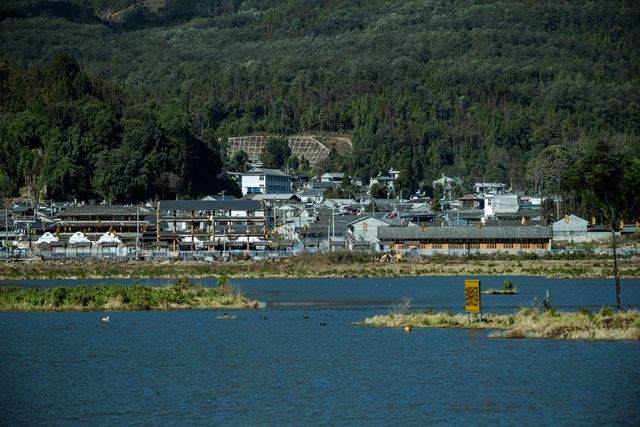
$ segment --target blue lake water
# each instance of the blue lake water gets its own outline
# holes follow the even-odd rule
[[[215,320],[220,312],[204,311],[111,312],[111,322],[100,322],[101,313],[0,313],[0,425],[335,425],[515,425],[637,425],[640,415],[640,342],[584,342],[490,339],[485,331],[434,329],[415,330],[408,334],[399,330],[356,327],[351,322],[388,311],[390,306],[410,297],[415,311],[426,308],[460,311],[463,301],[462,278],[450,277],[381,279],[239,279],[232,282],[251,298],[266,302],[265,309],[235,311],[236,321]],[[550,291],[552,305],[569,309],[616,304],[612,280],[569,280],[517,277],[520,295],[504,296],[482,295],[485,310],[511,312]],[[640,280],[623,280],[622,300],[626,307],[640,307]],[[504,278],[483,277],[483,287],[500,287]],[[30,286],[47,286],[55,283],[34,281]],[[161,286],[167,281],[148,281]]]

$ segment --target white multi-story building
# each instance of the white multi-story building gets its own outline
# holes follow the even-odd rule
[[[291,193],[291,184],[292,180],[291,176],[277,169],[257,168],[253,168],[252,170],[241,174],[242,180],[242,191],[243,195],[255,193],[270,194],[287,193]]]
[[[484,212],[484,218],[490,218],[501,213],[517,213],[520,207],[519,204],[519,197],[515,194],[504,194],[502,195],[485,195]]]

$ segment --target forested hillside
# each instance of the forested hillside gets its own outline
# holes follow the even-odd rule
[[[222,164],[216,139],[247,134],[328,133],[352,137],[353,154],[332,156],[328,166],[366,179],[392,167],[402,170],[400,187],[408,192],[443,172],[473,179],[508,181],[515,189],[566,194],[575,209],[589,209],[604,189],[615,194],[627,215],[637,215],[640,168],[640,9],[635,1],[487,1],[215,0],[123,0],[11,1],[0,5],[0,49],[2,89],[2,171],[15,190],[28,184],[52,195],[127,201],[173,192],[194,195],[216,191],[222,184],[214,179]],[[592,171],[599,170],[589,184],[583,170]]]

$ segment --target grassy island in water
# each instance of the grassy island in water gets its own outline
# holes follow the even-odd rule
[[[395,313],[375,316],[355,324],[378,327],[401,328],[449,328],[487,329],[494,331],[489,336],[507,338],[537,338],[560,339],[601,340],[640,340],[640,311],[630,311],[613,312],[606,307],[595,314],[587,309],[581,309],[576,312],[559,312],[554,309],[543,311],[531,308],[523,308],[514,314],[482,314],[482,321],[472,320],[469,324],[467,314],[435,313],[428,311],[424,313]]]
[[[258,303],[247,299],[233,289],[227,280],[224,278],[219,280],[218,287],[208,288],[185,279],[179,279],[175,284],[165,287],[156,287],[139,284],[126,286],[115,284],[102,284],[91,286],[84,285],[71,287],[59,286],[42,289],[24,288],[16,286],[0,286],[0,311],[88,311],[111,310],[153,310],[176,309],[215,309],[256,308]]]

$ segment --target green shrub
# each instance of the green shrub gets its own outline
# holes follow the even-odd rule
[[[67,296],[67,292],[68,288],[58,286],[49,289],[46,293],[47,293],[47,301],[51,306],[55,307],[59,307],[63,305]]]
[[[613,315],[613,312],[609,306],[603,306],[600,311],[600,315],[601,315],[605,317],[609,317]]]
[[[579,307],[576,312],[579,314],[587,316],[591,318],[593,315],[592,311],[589,308],[585,307]]]

